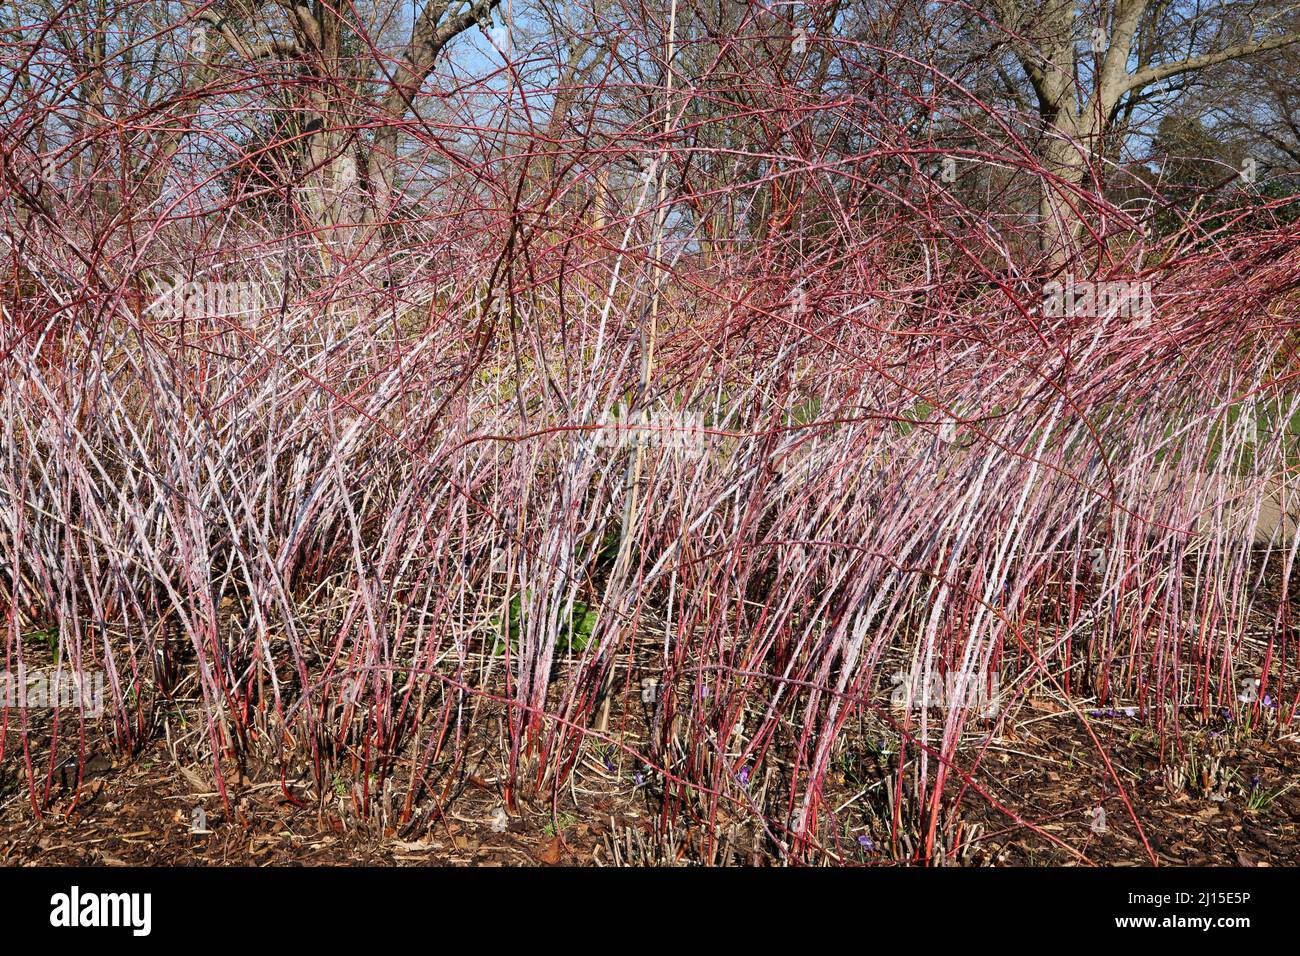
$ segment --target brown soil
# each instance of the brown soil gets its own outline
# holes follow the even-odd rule
[[[207,767],[177,767],[163,742],[121,766],[92,753],[78,796],[71,780],[54,775],[51,806],[37,816],[28,796],[23,763],[12,734],[0,772],[0,863],[7,865],[287,865],[606,865],[624,863],[772,863],[778,859],[770,833],[740,816],[715,822],[711,846],[704,825],[683,825],[655,840],[661,793],[627,767],[590,752],[553,808],[548,798],[505,815],[499,771],[469,772],[447,812],[398,831],[379,809],[363,819],[342,786],[317,796],[305,780],[228,778],[228,810]],[[1265,722],[1249,733],[1223,719],[1184,725],[1180,736],[1159,738],[1142,721],[1122,713],[1088,718],[1114,774],[1075,715],[1051,701],[1030,699],[1004,734],[989,741],[973,778],[986,795],[967,787],[957,812],[946,806],[936,822],[934,843],[947,863],[965,865],[1141,865],[1155,860],[1164,865],[1300,865],[1300,785],[1287,787],[1300,778],[1300,734]],[[873,865],[916,859],[929,828],[927,818],[911,809],[900,816],[897,841],[890,841],[890,755],[864,739],[845,747],[828,777],[827,808],[817,823],[818,860]],[[963,748],[973,766],[982,740]],[[1105,828],[1094,824],[1097,806],[1105,808]]]

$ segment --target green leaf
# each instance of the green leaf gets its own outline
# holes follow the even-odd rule
[[[557,642],[558,651],[583,653],[593,642],[593,634],[598,616],[597,612],[581,601],[576,601],[571,612],[562,622]],[[509,605],[508,639],[511,652],[518,653],[520,636],[523,628],[521,595],[515,595]],[[491,651],[494,656],[504,653],[506,645],[499,635],[502,629],[499,614],[491,618],[492,625],[498,636]]]
[[[30,632],[23,636],[26,638],[39,641],[43,640],[49,649],[52,656],[58,657],[58,648],[59,644],[58,631],[56,628],[49,628]]]

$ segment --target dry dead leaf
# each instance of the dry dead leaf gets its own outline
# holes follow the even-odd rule
[[[549,865],[556,865],[561,861],[563,850],[562,842],[559,837],[555,837],[542,847],[539,851],[534,854],[535,858],[540,862]]]

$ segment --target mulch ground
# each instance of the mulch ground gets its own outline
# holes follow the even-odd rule
[[[277,782],[227,781],[229,810],[224,807],[221,796],[191,769],[179,773],[161,746],[158,753],[146,754],[119,768],[100,757],[93,760],[79,800],[58,801],[37,819],[29,802],[11,795],[0,812],[0,865],[383,865],[387,866],[588,864],[599,860],[600,843],[591,824],[562,814],[558,836],[555,822],[544,814],[493,818],[503,803],[495,786],[483,780],[472,783],[453,805],[453,811],[428,826],[423,833],[405,838],[393,828],[358,820],[346,800],[309,801],[303,787]],[[615,817],[634,825],[639,813],[624,809]],[[594,800],[590,809],[598,820],[606,805]]]
[[[1247,735],[1223,718],[1182,727],[1177,740],[1170,733],[1163,741],[1142,723],[1119,712],[1089,718],[1097,743],[1071,714],[1056,714],[1018,725],[1021,733],[1007,736],[991,748],[981,780],[998,803],[1016,810],[1048,837],[1026,830],[979,798],[964,798],[962,820],[984,820],[983,838],[973,855],[978,862],[1017,865],[1062,865],[1079,862],[1074,854],[1050,841],[1054,836],[1097,864],[1205,866],[1300,866],[1300,734],[1261,730]],[[1097,825],[1097,806],[1105,810],[1104,825]]]
[[[314,798],[306,781],[229,779],[227,807],[200,766],[178,767],[161,743],[122,766],[92,754],[79,797],[55,778],[52,805],[37,816],[28,797],[20,754],[10,747],[0,772],[0,865],[441,865],[528,866],[700,862],[705,830],[684,826],[665,852],[649,850],[658,816],[654,800],[632,773],[592,758],[580,766],[562,804],[506,809],[498,779],[472,773],[446,813],[401,832],[371,816],[364,820],[341,793]],[[946,848],[946,862],[963,865],[1142,865],[1154,858],[1162,865],[1280,866],[1300,864],[1300,736],[1261,727],[1248,734],[1223,719],[1185,726],[1177,738],[1156,736],[1145,723],[1118,712],[1089,718],[1112,769],[1076,717],[1050,702],[1032,701],[1011,729],[988,743],[974,779],[985,794],[966,789],[957,812],[946,812],[937,838]],[[922,838],[890,842],[882,783],[861,769],[867,758],[849,746],[828,777],[827,805],[847,807],[823,821],[818,840],[842,862],[875,865],[908,861]],[[761,865],[777,861],[755,827],[714,861]],[[924,834],[926,826],[904,819],[902,829]]]

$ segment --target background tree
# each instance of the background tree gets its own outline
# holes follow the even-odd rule
[[[1292,46],[1300,37],[1294,26],[1296,6],[1284,3],[1230,2],[1211,4],[1135,0],[1082,4],[1069,0],[991,0],[989,16],[997,28],[995,47],[1008,52],[1007,86],[1010,93],[1031,103],[1041,123],[1038,145],[1044,168],[1040,205],[1043,250],[1060,262],[1077,252],[1086,222],[1079,209],[1078,194],[1087,177],[1103,175],[1099,166],[1109,136],[1125,128],[1142,111],[1157,107],[1190,76],[1221,64],[1245,61]]]

